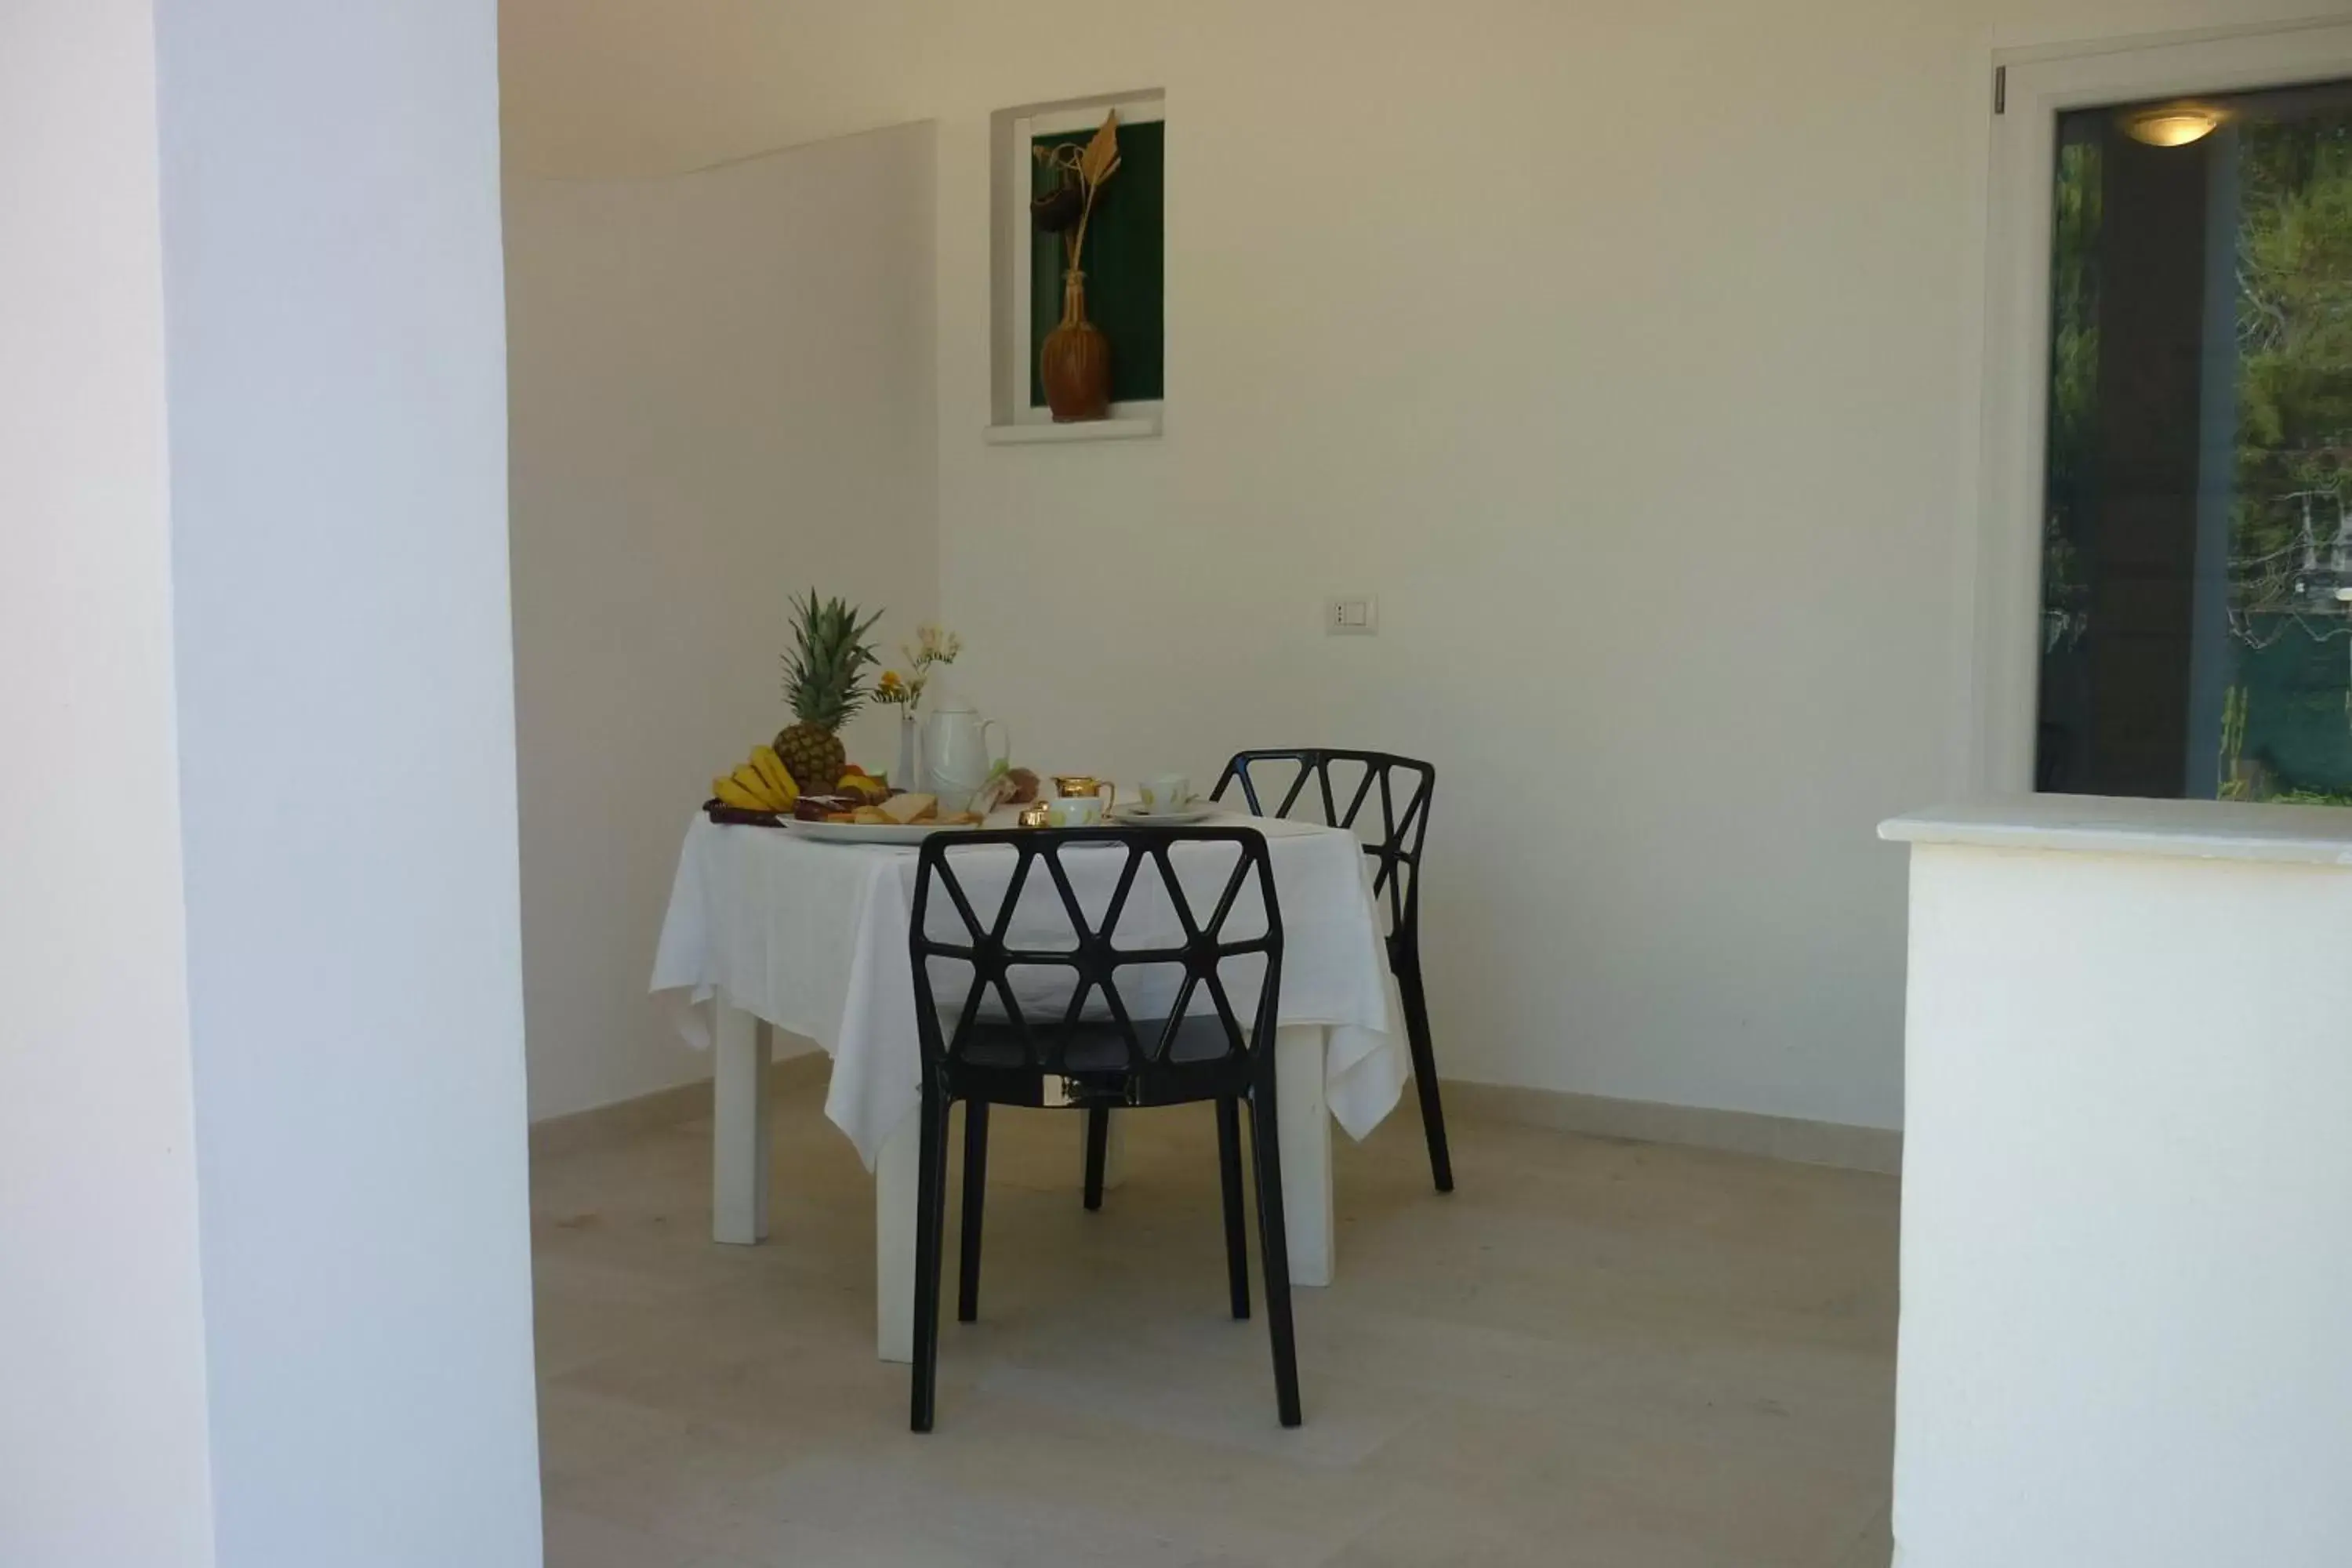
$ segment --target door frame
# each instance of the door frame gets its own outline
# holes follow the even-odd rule
[[[2232,92],[2352,77],[2352,20],[2326,20],[1997,52],[1988,203],[1985,321],[1970,691],[1971,787],[1981,794],[2015,795],[2032,792],[2038,702],[2042,534],[2047,430],[2050,257],[2057,117],[2068,110],[2182,95]]]

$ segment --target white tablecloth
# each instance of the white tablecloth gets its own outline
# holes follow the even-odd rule
[[[676,995],[679,1032],[698,1048],[710,1046],[709,1016],[696,1005],[715,997],[790,1032],[812,1038],[835,1059],[825,1110],[871,1169],[893,1130],[918,1107],[920,1076],[908,933],[918,858],[912,847],[817,842],[782,829],[715,825],[697,812],[687,832],[654,969],[652,990]],[[1370,885],[1370,862],[1351,833],[1313,825],[1234,817],[1265,832],[1286,933],[1277,1022],[1327,1026],[1326,1092],[1332,1115],[1352,1137],[1363,1137],[1397,1104],[1410,1063]],[[1232,859],[1230,852],[1197,878],[1181,858],[1175,865],[1187,899],[1202,914],[1213,905]],[[1050,881],[1040,872],[1024,890],[1019,914],[1059,909]],[[1112,878],[1124,858],[1112,850],[1100,858]],[[1093,915],[1103,904],[1080,885],[1081,902]],[[1086,878],[1072,857],[1073,884]],[[1122,919],[1120,946],[1133,926]]]

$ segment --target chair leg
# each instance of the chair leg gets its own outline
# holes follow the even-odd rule
[[[1449,1194],[1454,1186],[1422,975],[1416,948],[1404,949],[1394,967],[1404,1012],[1415,1081],[1435,1189]]]
[[[933,1429],[939,1343],[939,1319],[945,1211],[947,1106],[942,1093],[927,1084],[921,1097],[915,1273],[910,1429],[926,1433]]]
[[[1284,1427],[1297,1427],[1302,1421],[1297,1365],[1278,1141],[1278,1120],[1271,1070],[1265,1072],[1252,1096],[1252,1144],[1255,1159],[1265,1296],[1276,1384],[1279,1420]]]
[[[1102,1205],[1108,1140],[1110,1109],[1104,1105],[1088,1109],[1085,1154],[1084,1206],[1090,1211],[1098,1211]]]
[[[1235,1320],[1247,1320],[1250,1315],[1249,1269],[1246,1247],[1246,1217],[1240,1150],[1239,1105],[1234,1098],[1220,1098],[1214,1102],[1232,1313]]]
[[[968,1100],[965,1103],[958,1319],[963,1322],[976,1321],[986,1178],[989,1105],[981,1100]]]

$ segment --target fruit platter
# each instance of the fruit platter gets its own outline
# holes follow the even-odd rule
[[[818,837],[856,841],[915,840],[932,831],[981,826],[982,817],[970,812],[942,816],[933,795],[891,788],[885,776],[869,773],[856,763],[847,763],[830,789],[821,792],[803,791],[772,746],[756,747],[744,765],[712,780],[713,794],[703,808],[713,821],[739,825],[781,826]]]
[[[786,819],[782,825],[790,831],[813,839],[875,843],[916,843],[936,832],[969,831],[980,827],[983,820],[969,812],[943,817],[936,815],[903,823],[869,815],[842,821],[830,816],[821,819]],[[932,797],[911,795],[901,798],[928,801]]]
[[[847,761],[839,731],[869,697],[862,677],[875,658],[865,639],[878,616],[861,614],[838,598],[821,600],[814,590],[794,604],[793,646],[786,656],[785,695],[797,721],[752,751],[744,764],[713,779],[705,811],[715,823],[783,827],[821,837],[871,839],[915,839],[945,828],[978,826],[982,818],[967,814],[942,818],[935,795],[892,787],[887,779]]]
[[[980,827],[983,815],[967,811],[942,813],[935,795],[893,786],[888,778],[847,761],[840,730],[874,694],[863,679],[876,658],[866,638],[879,616],[866,616],[839,598],[820,600],[814,589],[794,603],[793,644],[785,656],[785,696],[796,721],[751,752],[743,764],[713,779],[704,811],[716,823],[779,827],[814,837],[867,842],[915,842],[936,831]],[[919,675],[932,663],[952,662],[957,646],[926,627],[925,653],[913,660]],[[886,674],[884,701],[907,701],[910,694],[895,675]],[[986,805],[1007,791],[987,790],[977,803]],[[1034,794],[1035,775],[1016,771]]]

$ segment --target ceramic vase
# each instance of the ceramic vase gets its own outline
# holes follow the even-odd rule
[[[1097,420],[1108,416],[1110,397],[1110,350],[1108,339],[1087,317],[1084,272],[1074,268],[1066,273],[1063,313],[1058,324],[1046,334],[1040,350],[1040,376],[1055,422]]]
[[[919,722],[912,713],[902,711],[898,727],[898,742],[896,766],[890,776],[892,786],[901,790],[916,790],[921,787],[922,778],[919,751]]]

